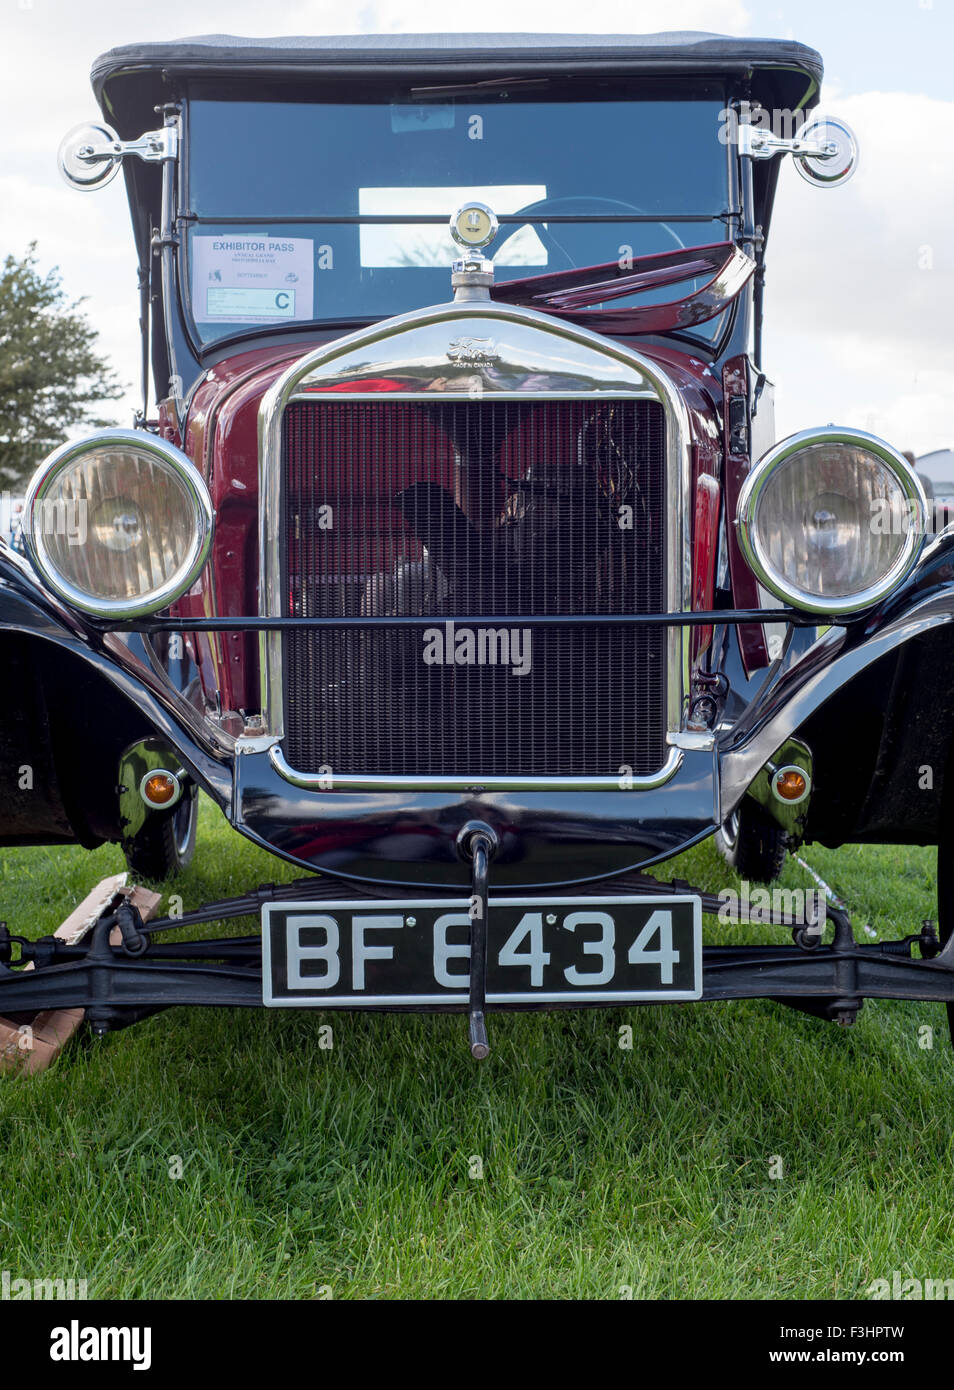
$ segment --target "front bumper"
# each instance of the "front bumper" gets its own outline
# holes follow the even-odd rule
[[[280,776],[266,752],[241,755],[235,766],[234,825],[251,839],[303,867],[346,878],[439,888],[460,887],[468,881],[457,843],[466,824],[479,819],[491,826],[500,844],[495,861],[495,881],[524,888],[582,882],[662,860],[711,833],[718,823],[715,751],[686,751],[672,777],[658,788],[636,791],[360,792],[342,791],[316,792],[297,788]]]

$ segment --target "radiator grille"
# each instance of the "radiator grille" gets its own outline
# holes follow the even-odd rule
[[[425,615],[436,621],[426,628],[327,629],[283,635],[284,756],[299,771],[395,775],[616,776],[625,764],[637,775],[655,772],[665,760],[666,629],[611,625],[523,627],[520,616],[661,611],[666,607],[665,425],[662,405],[653,401],[413,402],[323,399],[290,404],[283,419],[281,539],[284,613],[296,616]],[[445,618],[487,616],[493,623],[449,630]]]

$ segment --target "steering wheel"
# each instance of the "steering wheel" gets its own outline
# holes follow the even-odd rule
[[[596,203],[617,211],[628,212],[645,216],[645,210],[621,200],[595,195],[567,195],[542,199],[518,209],[515,215],[536,216],[547,212],[568,214],[592,212]],[[576,262],[551,229],[542,223],[532,223],[533,228],[547,250],[550,257],[557,256],[565,262],[568,269],[576,269]],[[647,224],[662,227],[674,244],[675,249],[685,249],[685,243],[669,223]],[[510,237],[520,230],[524,224],[513,224],[495,253],[494,259]]]

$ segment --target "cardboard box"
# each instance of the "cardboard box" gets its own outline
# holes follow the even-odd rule
[[[44,1070],[59,1054],[80,1026],[85,1015],[83,1008],[38,1011],[28,1020],[15,1021],[0,1016],[0,1071],[31,1074]],[[55,936],[72,945],[82,940],[100,918],[117,905],[124,898],[137,908],[144,922],[154,916],[161,900],[159,894],[138,886],[127,886],[127,874],[123,873],[103,879],[69,915],[55,932]],[[110,942],[117,945],[122,938],[117,926],[110,932]],[[23,969],[33,969],[31,961]]]

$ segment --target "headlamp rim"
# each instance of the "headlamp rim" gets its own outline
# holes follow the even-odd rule
[[[60,446],[49,454],[39,466],[29,485],[24,505],[23,532],[27,555],[42,582],[72,608],[98,618],[131,619],[157,612],[174,602],[193,585],[209,557],[214,532],[214,510],[207,486],[199,471],[183,451],[168,441],[140,429],[109,428]],[[186,558],[171,578],[161,587],[129,600],[99,600],[65,578],[49,558],[41,530],[37,530],[35,523],[40,507],[63,472],[86,454],[124,447],[155,458],[175,472],[184,485],[194,509],[195,529]]]
[[[747,563],[762,585],[777,598],[799,610],[822,615],[838,615],[854,613],[869,609],[899,586],[914,567],[925,543],[928,512],[926,496],[915,471],[904,457],[883,439],[854,428],[829,426],[801,431],[782,439],[766,452],[747,476],[740,491],[736,512],[736,525],[739,544]],[[774,569],[762,545],[757,530],[759,505],[765,488],[779,467],[794,455],[811,446],[820,444],[856,447],[875,456],[898,482],[907,501],[914,509],[904,542],[893,565],[879,581],[851,595],[824,599],[801,588]]]

